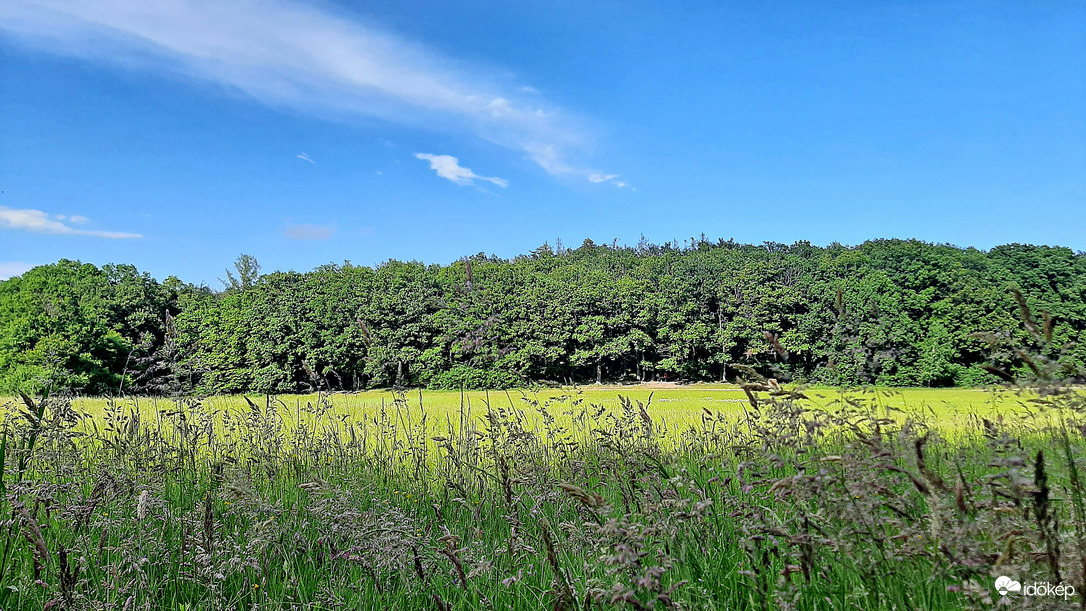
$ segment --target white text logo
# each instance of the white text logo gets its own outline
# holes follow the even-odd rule
[[[1049,582],[1033,582],[1024,586],[1019,582],[1007,576],[1000,576],[995,581],[995,588],[1001,596],[1006,596],[1010,593],[1020,593],[1025,596],[1051,596],[1062,597],[1065,601],[1074,596],[1076,592],[1072,585],[1058,584],[1053,584]]]

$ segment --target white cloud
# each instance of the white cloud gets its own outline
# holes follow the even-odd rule
[[[288,225],[284,231],[284,236],[290,239],[297,240],[322,240],[330,238],[335,233],[335,227],[325,225],[303,224]]]
[[[59,216],[52,218],[45,212],[33,209],[16,209],[0,206],[0,228],[28,230],[35,233],[56,234],[83,235],[115,239],[141,238],[143,235],[132,233],[77,229],[58,220]],[[78,216],[68,217],[67,221],[78,223],[87,221],[86,217]]]
[[[494,98],[487,106],[488,109],[492,117],[497,118],[508,116],[516,112],[515,111],[508,100],[504,98]]]
[[[501,187],[508,187],[508,180],[496,177],[487,177],[476,175],[472,170],[460,166],[458,158],[447,155],[435,155],[416,152],[415,157],[421,160],[429,161],[431,169],[435,171],[439,177],[445,178],[459,185],[473,185],[475,179],[488,181]]]
[[[146,3],[129,0],[5,0],[0,3],[0,28],[17,40],[47,52],[134,68],[193,77],[240,91],[270,106],[291,108],[321,116],[344,118],[362,115],[433,129],[467,131],[498,145],[525,152],[549,173],[586,176],[595,172],[566,160],[589,146],[590,132],[573,115],[544,101],[535,89],[509,82],[508,71],[456,62],[420,45],[347,17],[324,4],[293,0],[169,0]],[[552,151],[546,158],[535,154],[539,149]]]
[[[620,176],[616,174],[591,173],[587,177],[589,181],[597,184],[604,183],[609,183],[616,187],[621,188],[629,186],[627,182],[618,180],[615,180]]]
[[[577,169],[565,163],[561,160],[562,156],[559,149],[553,145],[539,145],[525,148],[529,158],[548,172],[555,175],[575,174],[579,173]],[[588,174],[594,173],[589,171]]]
[[[32,264],[21,262],[0,262],[0,281],[5,280],[19,275],[35,267]]]
[[[317,162],[310,158],[305,152],[298,154],[296,157],[305,161],[311,164],[317,165],[316,164]]]
[[[606,182],[618,177],[620,175],[614,174],[607,174],[593,173],[587,177],[590,182],[597,183],[601,183]]]

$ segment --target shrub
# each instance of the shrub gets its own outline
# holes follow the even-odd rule
[[[523,385],[523,380],[511,372],[458,365],[449,370],[436,374],[430,379],[429,388],[437,390],[461,390],[504,389],[517,387]]]

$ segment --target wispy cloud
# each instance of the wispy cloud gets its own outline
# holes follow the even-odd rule
[[[0,262],[0,281],[5,280],[20,275],[34,267],[32,264],[21,262]]]
[[[284,236],[290,239],[297,240],[322,240],[330,238],[335,233],[335,227],[326,225],[303,224],[288,225],[284,231]]]
[[[310,158],[305,152],[298,154],[296,157],[311,164],[317,165],[316,164],[317,162]]]
[[[615,179],[620,175],[614,174],[605,174],[595,173],[589,175],[588,178],[589,181],[595,183],[601,183],[609,181]]]
[[[591,173],[587,177],[589,181],[598,184],[607,183],[620,188],[629,186],[627,182],[618,180],[619,176],[618,174]]]
[[[460,185],[473,185],[475,180],[488,181],[501,187],[508,187],[508,181],[502,178],[481,176],[474,173],[471,169],[460,166],[458,158],[447,155],[435,155],[416,152],[415,157],[421,160],[429,161],[430,167],[439,176]]]
[[[79,215],[74,215],[68,216],[61,214],[57,214],[59,215],[54,215],[54,218],[60,221],[65,221],[76,224],[81,224],[86,223],[89,219],[86,217]]]
[[[29,209],[16,209],[0,206],[0,228],[25,230],[37,233],[54,234],[83,235],[114,239],[122,239],[141,238],[142,235],[134,233],[91,230],[75,228],[64,222],[82,223],[87,221],[86,217],[78,216],[66,217],[62,215],[51,216],[41,210]]]
[[[586,177],[596,171],[571,162],[590,146],[591,132],[574,115],[545,101],[533,88],[511,82],[502,70],[457,62],[420,45],[318,6],[293,0],[181,0],[147,3],[119,0],[7,0],[0,3],[0,28],[19,40],[52,53],[194,77],[236,89],[274,107],[289,107],[322,116],[346,117],[364,115],[434,129],[467,131],[504,147],[523,152],[550,173]]]

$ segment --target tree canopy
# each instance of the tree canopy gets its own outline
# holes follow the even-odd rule
[[[698,238],[681,245],[601,246],[587,240],[576,250],[546,245],[511,260],[478,254],[444,266],[392,260],[377,266],[326,265],[306,273],[277,272],[261,275],[256,259],[243,254],[220,293],[172,278],[160,282],[128,265],[94,266],[64,259],[0,283],[0,392],[35,389],[48,382],[86,393],[197,391],[207,393],[256,392],[274,393],[383,386],[506,387],[541,381],[729,380],[750,369],[773,377],[839,385],[878,384],[906,386],[976,385],[996,381],[980,364],[993,364],[1013,371],[1024,366],[1009,346],[1031,340],[1021,321],[1022,307],[1032,310],[1051,338],[1043,349],[1068,369],[1086,363],[1086,255],[1066,248],[1012,244],[985,251],[906,240],[876,240],[857,246],[765,243],[752,245]]]

